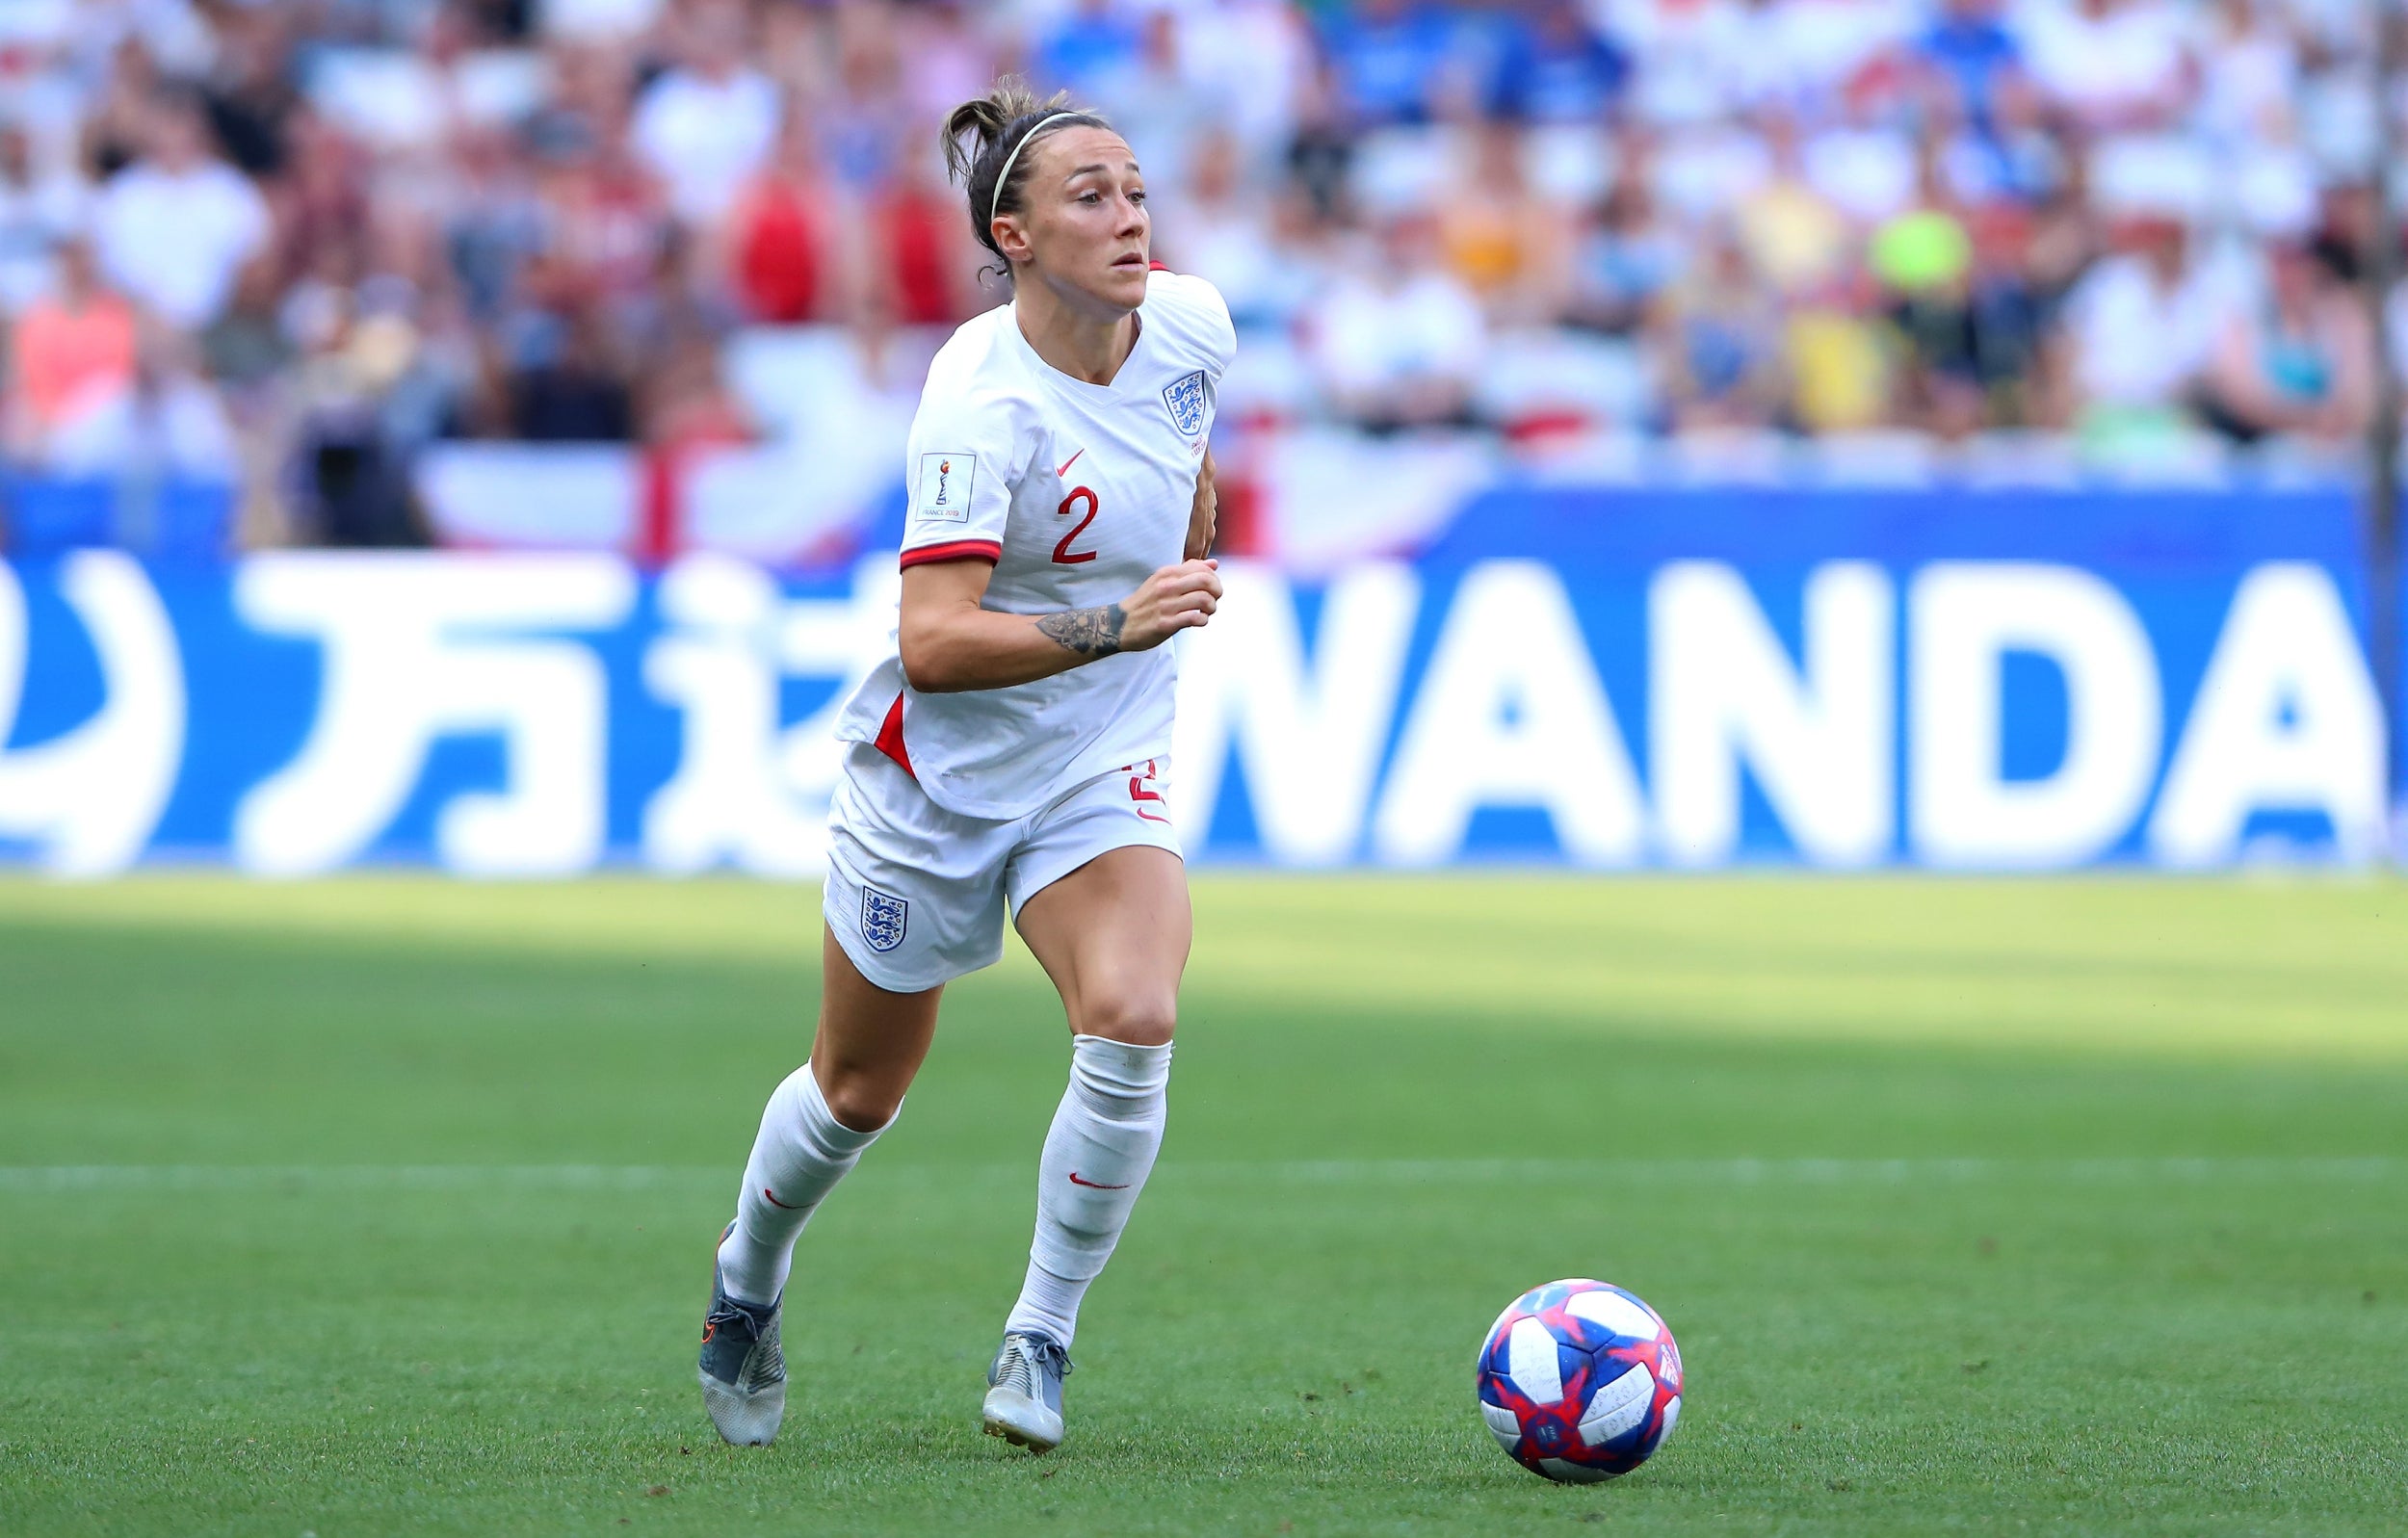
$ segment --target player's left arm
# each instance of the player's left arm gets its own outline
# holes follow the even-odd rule
[[[1165,300],[1176,304],[1185,333],[1201,352],[1197,358],[1216,390],[1236,357],[1237,335],[1224,300],[1209,282],[1192,276],[1172,276],[1165,280]],[[1184,555],[1191,562],[1210,556],[1217,532],[1217,467],[1208,443],[1198,471]]]
[[[1217,528],[1216,466],[1211,451],[1207,446],[1198,473],[1184,553],[1187,560],[1201,560],[1211,554]]]

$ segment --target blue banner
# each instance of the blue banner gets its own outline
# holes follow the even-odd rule
[[[1538,863],[1602,867],[1761,864],[2052,870],[2104,862],[2216,867],[2254,855],[2367,860],[2388,837],[2383,720],[2361,639],[2365,592],[2352,508],[2341,494],[1657,493],[1528,486],[1482,495],[1420,560],[1362,562],[1314,584],[1236,562],[1215,624],[1184,641],[1173,797],[1191,858],[1298,867]],[[225,566],[158,565],[94,550],[0,570],[0,856],[69,874],[196,860],[274,875],[403,862],[483,875],[564,874],[610,865],[805,876],[820,870],[839,752],[827,734],[836,702],[881,647],[898,588],[891,559],[803,579],[701,556],[649,577],[608,556],[269,554]]]

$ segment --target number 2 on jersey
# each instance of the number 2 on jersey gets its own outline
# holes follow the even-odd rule
[[[1058,515],[1068,516],[1083,499],[1086,505],[1086,515],[1060,539],[1053,552],[1054,563],[1073,565],[1097,560],[1098,551],[1090,550],[1073,553],[1070,548],[1072,541],[1085,532],[1097,515],[1099,504],[1096,492],[1082,484],[1070,491],[1063,499],[1058,508]]]

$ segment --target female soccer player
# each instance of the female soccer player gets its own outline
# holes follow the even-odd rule
[[[794,1241],[821,1201],[892,1120],[931,1042],[944,984],[1000,959],[1006,911],[1060,993],[1073,1035],[1070,1082],[1043,1147],[1032,1259],[988,1376],[984,1429],[1040,1452],[1062,1440],[1061,1389],[1081,1299],[1111,1255],[1153,1163],[1163,1134],[1176,996],[1192,928],[1179,846],[1165,801],[1173,711],[1172,636],[1208,623],[1222,589],[1209,550],[1214,508],[1207,445],[1217,383],[1235,350],[1228,311],[1209,284],[1154,267],[1142,177],[1128,145],[1100,117],[1002,86],[951,115],[944,141],[979,241],[1001,261],[1014,300],[963,325],[934,359],[909,439],[900,617],[893,648],[848,703],[839,735],[851,744],[832,817],[822,1011],[810,1058],[772,1095],[719,1256],[699,1363],[706,1408],[728,1443],[763,1446],[777,1432],[786,1395],[778,1328]]]

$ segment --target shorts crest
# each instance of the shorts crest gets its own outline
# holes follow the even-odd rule
[[[873,950],[881,953],[893,951],[904,938],[907,928],[908,899],[865,887],[862,892],[861,929],[864,939]]]
[[[1209,390],[1204,371],[1198,370],[1184,376],[1165,386],[1163,393],[1175,426],[1182,434],[1192,437],[1203,430],[1209,400]]]

